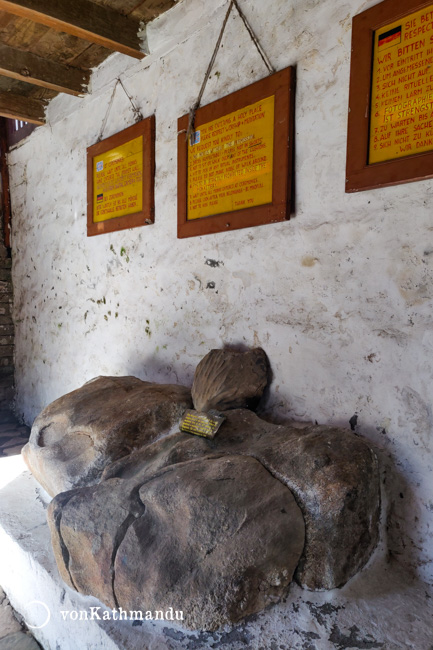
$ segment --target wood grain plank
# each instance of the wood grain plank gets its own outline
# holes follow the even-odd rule
[[[36,86],[33,86],[29,84],[25,84],[31,88],[31,90],[28,94],[29,97],[43,101],[46,104],[58,94],[57,92],[52,90]]]
[[[103,7],[87,0],[43,0],[0,0],[0,10],[2,10],[78,37],[133,57],[140,59],[144,57],[144,53],[140,49],[140,42],[138,37],[139,21],[126,17],[120,13],[108,7]]]
[[[90,69],[95,68],[107,58],[112,53],[104,47],[97,45],[89,45],[86,49],[69,60],[70,64],[82,69]]]
[[[139,0],[91,0],[100,6],[108,7],[126,16],[128,15],[136,8],[137,4],[140,4]],[[143,0],[140,1],[143,2]]]
[[[25,97],[21,95],[16,95],[9,93],[0,92],[0,116],[1,116],[11,119],[16,119],[25,121],[40,125],[45,124],[45,102],[33,98]]]
[[[5,76],[23,81],[59,92],[63,92],[74,95],[81,95],[85,93],[89,80],[89,73],[72,67],[59,64],[30,53],[19,50],[0,43],[0,74]]]
[[[16,19],[13,15],[5,13],[0,11],[0,32],[4,29],[12,22],[16,20]]]
[[[46,34],[36,43],[28,48],[29,51],[42,57],[61,64],[69,65],[76,65],[71,62],[87,48],[99,48],[100,46],[91,44],[87,41],[68,34],[50,29],[48,29]],[[77,65],[80,68],[86,66]],[[112,51],[105,50],[109,53]]]
[[[68,63],[72,59],[92,45],[87,41],[65,33],[56,31],[44,25],[38,24],[33,22],[28,19],[22,18],[0,11],[0,42],[15,48],[27,51],[58,63]],[[3,24],[2,16],[9,16],[10,21]]]
[[[0,92],[10,93],[25,96],[31,96],[35,87],[31,85],[21,81],[5,77],[0,75]]]
[[[1,31],[1,41],[10,46],[25,50],[31,46],[35,46],[42,36],[49,31],[50,31],[48,27],[35,23],[29,20],[13,16],[13,20]]]
[[[138,4],[135,9],[131,11],[130,16],[144,21],[145,22],[149,22],[176,5],[176,0],[146,0]]]
[[[58,94],[57,92],[49,89],[36,86],[25,82],[0,75],[0,92],[5,93],[10,93],[13,95],[18,95],[24,97],[30,97],[44,101],[46,103]]]

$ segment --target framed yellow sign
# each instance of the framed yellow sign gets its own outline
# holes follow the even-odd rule
[[[187,219],[192,220],[208,216],[210,210],[214,214],[237,211],[246,207],[266,204],[272,202],[274,108],[275,97],[271,96],[232,113],[203,125],[195,131],[192,142],[188,142],[188,210]]]
[[[245,88],[197,110],[195,117],[195,130],[190,138],[186,138],[188,114],[178,120],[178,237],[182,238],[281,221],[289,219],[292,206],[292,173],[294,122],[294,68],[287,68]]]
[[[355,17],[353,21],[351,73],[349,105],[346,184],[346,191],[350,192],[433,177],[433,2],[424,0],[386,0]]]
[[[91,236],[154,223],[154,144],[155,138],[154,115],[92,146],[87,149],[87,174],[88,190],[87,235]]]

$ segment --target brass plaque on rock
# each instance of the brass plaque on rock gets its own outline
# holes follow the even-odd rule
[[[181,431],[207,438],[213,439],[222,424],[226,418],[222,413],[214,410],[209,411],[208,413],[198,412],[194,410],[187,410],[182,418],[180,426]]]

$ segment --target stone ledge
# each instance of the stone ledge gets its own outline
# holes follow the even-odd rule
[[[20,631],[14,634],[9,635],[0,640],[0,650],[40,650],[40,647],[33,637],[23,631]]]
[[[0,640],[11,635],[21,631],[22,627],[20,623],[15,616],[12,608],[5,594],[0,586]]]
[[[223,650],[238,650],[279,647],[322,649],[361,648],[429,648],[431,644],[432,593],[428,586],[415,580],[395,563],[386,564],[386,547],[382,544],[365,569],[342,588],[328,592],[307,592],[294,585],[285,601],[237,626],[209,634],[205,632],[188,633],[171,623],[155,621],[132,627],[130,622],[79,621],[61,620],[60,610],[83,610],[102,605],[96,599],[81,596],[64,585],[59,576],[52,551],[46,518],[47,496],[27,471],[20,457],[0,461],[0,581],[13,607],[32,625],[40,624],[41,611],[28,605],[31,600],[43,600],[52,610],[51,623],[41,630],[34,630],[34,635],[45,650],[134,650],[139,647],[154,650],[207,650],[210,646]],[[11,461],[17,477],[7,484],[3,464]]]

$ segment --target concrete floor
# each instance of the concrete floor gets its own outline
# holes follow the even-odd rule
[[[40,647],[34,639],[28,632],[22,622],[21,618],[13,609],[3,589],[0,586],[0,650],[40,650]],[[23,446],[27,441],[29,436],[30,430],[27,426],[20,425],[11,411],[0,411],[0,458],[9,457],[19,455]]]
[[[11,606],[9,600],[0,586],[0,650],[40,650],[40,646],[30,634],[20,620],[20,618]]]

